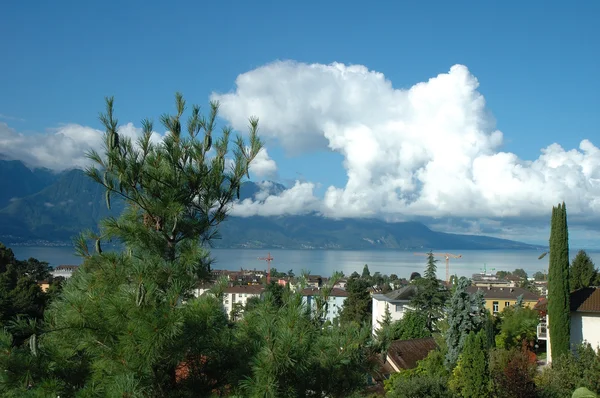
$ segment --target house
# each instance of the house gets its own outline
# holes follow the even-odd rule
[[[404,370],[416,368],[419,361],[425,359],[431,351],[438,347],[433,337],[404,340],[396,340],[391,343],[385,355],[382,356],[378,355],[372,358],[376,370],[372,376],[374,382],[381,384],[393,374]]]
[[[576,346],[584,342],[588,343],[596,350],[600,348],[600,288],[596,287],[588,287],[570,293],[570,344],[572,349]],[[547,351],[547,362],[551,363],[551,341],[548,334]],[[547,315],[547,321],[548,329],[551,329],[551,320]]]
[[[38,287],[39,285],[42,291],[43,292],[47,292],[50,286],[50,282],[47,280],[37,281]]]
[[[538,301],[539,296],[525,289],[517,287],[494,287],[490,286],[486,287],[470,286],[466,289],[471,295],[478,291],[482,291],[484,295],[486,309],[493,314],[501,312],[503,308],[516,304],[519,296],[522,296],[524,306],[533,308]]]
[[[327,303],[327,311],[324,319],[332,322],[336,318],[337,318],[342,311],[345,299],[349,296],[348,292],[339,288],[332,288],[329,295]],[[301,293],[304,304],[313,311],[316,305],[315,297],[320,296],[321,292],[321,289],[312,287],[303,289]]]
[[[570,340],[571,346],[579,345],[585,341],[591,344],[594,349],[600,349],[600,288],[589,287],[581,289],[571,293],[570,298],[571,322],[571,333]]]
[[[242,312],[246,304],[249,299],[254,297],[259,298],[264,290],[264,286],[250,285],[240,285],[234,286],[227,287],[224,291],[223,303],[227,314],[230,316],[235,304],[239,304],[242,308]]]
[[[59,277],[70,278],[73,274],[73,273],[80,267],[76,265],[60,265],[56,267],[50,272],[54,278]]]
[[[380,323],[384,319],[387,307],[389,311],[392,321],[394,321],[402,319],[407,309],[409,309],[408,305],[416,292],[416,286],[412,285],[408,285],[385,294],[379,293],[374,293],[372,296],[372,332],[374,335],[379,327]]]

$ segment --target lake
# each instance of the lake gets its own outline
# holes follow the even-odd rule
[[[371,273],[378,272],[389,275],[393,274],[408,278],[413,271],[423,272],[427,259],[407,251],[348,251],[326,250],[278,250],[274,249],[269,251],[273,258],[272,267],[285,272],[291,269],[297,274],[302,270],[307,270],[313,275],[329,276],[335,271],[341,271],[348,275],[355,271],[361,274],[364,264],[368,264]],[[534,251],[501,251],[467,250],[465,251],[448,251],[455,254],[462,254],[462,258],[450,260],[450,273],[470,277],[474,273],[483,271],[484,265],[489,273],[501,270],[511,271],[517,268],[523,268],[530,276],[539,271],[548,270],[548,256],[538,261],[538,257],[542,252]],[[215,258],[214,269],[237,270],[241,268],[250,269],[266,269],[266,262],[257,258],[267,256],[269,250],[213,249],[211,255]],[[74,249],[67,247],[55,247],[13,246],[12,249],[19,260],[31,257],[48,262],[53,266],[64,264],[78,265],[82,260],[74,254]],[[445,260],[439,257],[438,268],[438,277],[445,278]],[[587,251],[595,264],[600,265],[600,251]],[[575,256],[577,249],[570,249],[571,258]]]

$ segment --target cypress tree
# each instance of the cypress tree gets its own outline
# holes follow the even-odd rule
[[[548,293],[548,302],[549,330],[551,342],[552,357],[557,358],[569,351],[570,341],[570,315],[569,262],[568,233],[566,207],[564,202],[553,208],[551,223],[551,230],[549,243],[550,249]]]

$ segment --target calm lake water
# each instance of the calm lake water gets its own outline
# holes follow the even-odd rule
[[[412,271],[423,272],[427,258],[414,255],[414,252],[400,251],[339,251],[317,250],[271,250],[272,267],[285,272],[291,269],[297,274],[302,270],[307,270],[313,275],[329,276],[335,271],[341,271],[348,275],[355,271],[361,273],[364,264],[368,264],[371,273],[396,274],[400,277],[409,277]],[[461,259],[450,259],[450,273],[470,277],[473,273],[480,272],[486,267],[488,272],[502,270],[512,271],[517,268],[522,268],[530,275],[538,271],[548,270],[548,256],[538,261],[538,257],[542,252],[532,251],[492,251],[468,250],[466,251],[449,251],[455,254],[463,254]],[[239,250],[213,249],[212,256],[216,259],[213,268],[235,270],[242,268],[247,269],[266,269],[266,262],[257,258],[267,256],[269,250]],[[48,262],[53,266],[64,264],[80,265],[81,259],[74,254],[74,249],[67,247],[47,247],[13,246],[12,248],[17,258],[22,259],[32,257]],[[445,279],[445,260],[439,257],[438,268],[438,276]],[[587,251],[593,261],[600,266],[600,251]],[[577,249],[570,249],[571,258],[575,256]]]

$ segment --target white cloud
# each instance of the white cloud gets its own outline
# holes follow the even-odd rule
[[[94,149],[102,153],[103,132],[94,128],[73,124],[67,124],[44,133],[29,135],[20,134],[4,123],[0,123],[0,153],[11,159],[18,159],[32,167],[45,167],[57,171],[75,167],[82,168],[89,164],[89,160],[85,155],[88,150]],[[122,136],[131,138],[135,142],[142,134],[142,129],[135,127],[131,122],[119,127],[119,132]],[[155,143],[160,142],[162,136],[154,131],[150,140]]]
[[[278,195],[267,195],[266,192],[271,188],[268,182],[261,185],[261,191],[255,196],[256,200],[247,199],[243,201],[235,203],[230,214],[237,216],[247,217],[252,216],[275,216],[285,214],[303,214],[320,209],[320,202],[318,198],[314,196],[313,191],[315,187],[313,183],[306,183],[298,182],[292,187],[282,192]]]
[[[263,147],[259,152],[251,164],[250,168],[250,172],[254,175],[258,177],[265,178],[276,178],[277,172],[277,166],[275,161],[269,157],[267,149]]]
[[[277,139],[288,151],[309,150],[326,146],[342,154],[348,178],[345,188],[329,186],[319,210],[328,216],[431,217],[491,217],[549,216],[552,205],[566,200],[570,214],[600,215],[600,150],[588,140],[582,141],[579,148],[567,151],[556,143],[542,149],[539,158],[532,161],[520,159],[515,154],[499,151],[503,141],[503,134],[496,129],[482,96],[477,90],[479,83],[464,65],[454,65],[449,71],[405,90],[395,89],[383,75],[359,65],[348,66],[337,63],[329,65],[286,62],[272,63],[237,76],[235,92],[210,96],[221,102],[220,112],[236,129],[244,130],[248,115],[259,116],[262,137]],[[277,207],[282,212],[292,213],[301,210],[300,203],[315,209],[312,190],[296,189],[294,195],[307,195],[305,199],[294,196]],[[274,200],[260,205],[245,204],[244,208],[254,214],[276,211],[268,208]]]

